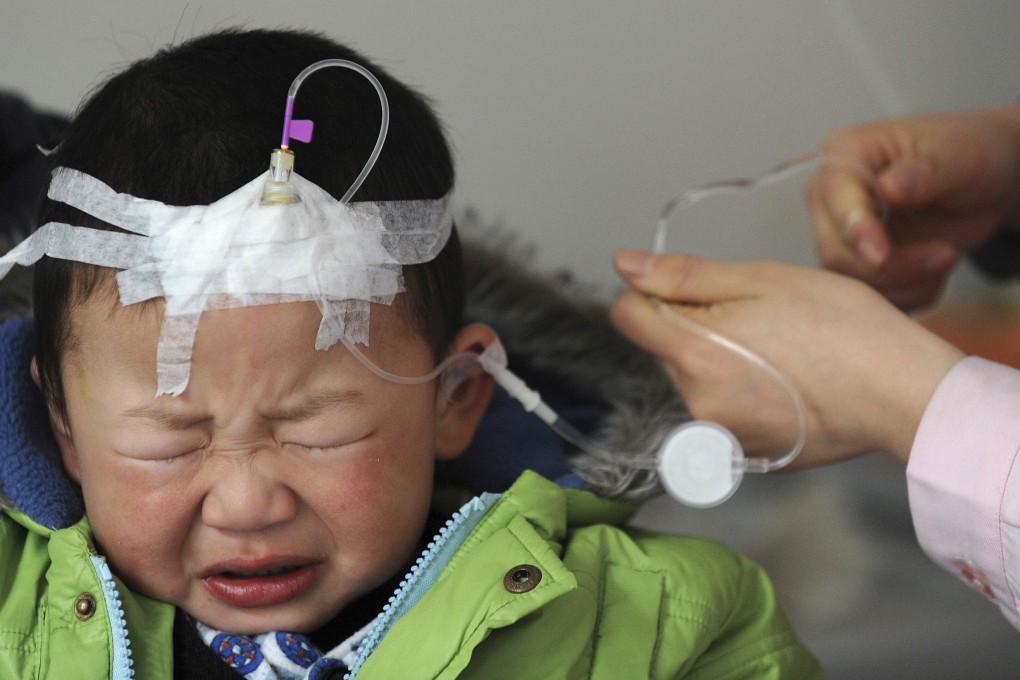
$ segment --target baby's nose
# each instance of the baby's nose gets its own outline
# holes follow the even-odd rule
[[[298,498],[294,491],[280,474],[270,451],[241,458],[231,457],[216,467],[210,488],[203,501],[202,516],[205,525],[226,531],[241,532],[259,531],[292,520],[298,512]]]

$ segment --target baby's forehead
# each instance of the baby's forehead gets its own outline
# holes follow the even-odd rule
[[[322,350],[341,342],[347,345],[369,344],[371,309],[390,304],[404,291],[403,265],[434,261],[450,236],[449,193],[437,199],[347,203],[293,172],[288,177],[297,198],[283,203],[266,201],[263,189],[275,185],[274,175],[267,172],[208,205],[175,206],[118,192],[95,177],[71,168],[56,168],[47,195],[49,199],[81,211],[119,231],[54,221],[46,223],[0,262],[0,268],[32,263],[44,256],[90,265],[72,272],[86,282],[83,308],[89,309],[91,265],[118,270],[115,279],[121,302],[128,306],[163,297],[163,317],[157,354],[158,394],[178,394],[187,387],[193,345],[203,312],[297,301],[315,302],[321,316],[314,345]],[[431,337],[419,313],[415,315],[424,335]]]
[[[62,349],[69,357],[85,361],[114,336],[155,352],[165,320],[166,303],[163,298],[153,298],[126,306],[120,302],[113,276],[108,275],[85,295],[72,295],[67,307],[68,340]],[[201,346],[216,338],[220,352],[253,352],[282,324],[298,339],[279,348],[279,353],[295,356],[311,352],[326,354],[315,347],[316,336],[322,317],[317,304],[308,301],[269,303],[261,305],[235,306],[224,300],[224,308],[202,311],[198,322],[196,341]],[[427,346],[427,336],[416,326],[411,308],[413,297],[402,292],[391,305],[374,304],[368,323],[371,329],[371,344],[363,349],[368,354],[404,352]],[[333,345],[341,352],[343,345]]]
[[[72,321],[87,316],[97,315],[111,318],[124,312],[136,315],[157,313],[162,314],[164,302],[163,298],[155,298],[131,305],[124,305],[121,301],[116,278],[118,270],[111,268],[78,263],[70,263],[69,283],[63,304],[67,320]]]

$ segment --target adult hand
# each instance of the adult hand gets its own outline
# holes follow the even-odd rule
[[[959,256],[987,241],[1002,225],[1008,214],[1020,207],[1020,106],[1010,105],[955,115],[901,118],[845,128],[828,136],[821,153],[852,159],[871,174],[879,201],[871,192],[871,180],[841,164],[827,164],[809,186],[808,195],[813,214],[816,242],[820,256],[826,267],[867,281],[903,309],[911,309],[934,302]],[[883,201],[890,210],[884,222],[878,205]]]
[[[662,359],[672,380],[695,417],[716,421],[730,428],[753,456],[756,448],[765,451],[789,448],[795,413],[792,408],[763,408],[752,390],[739,389],[746,372],[742,361],[719,361],[703,338],[684,330],[654,305],[649,296],[662,300],[675,311],[760,355],[788,378],[799,391],[807,407],[808,434],[806,447],[794,465],[800,467],[834,461],[871,451],[886,450],[906,461],[924,409],[941,378],[964,354],[920,326],[865,284],[831,272],[775,263],[727,263],[677,254],[654,256],[646,252],[622,250],[616,257],[616,268],[632,289],[615,301],[610,314],[620,332]]]

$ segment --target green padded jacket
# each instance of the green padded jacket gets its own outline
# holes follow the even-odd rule
[[[823,677],[816,660],[799,642],[780,609],[767,576],[756,564],[711,541],[627,529],[632,508],[582,491],[565,490],[535,474],[526,472],[507,492],[468,503],[435,542],[381,618],[378,633],[366,642],[355,674],[360,680],[435,678],[620,678],[805,679]],[[11,680],[46,678],[172,678],[172,606],[131,593],[96,552],[87,518],[66,529],[49,530],[16,511],[7,510],[0,520],[0,678]]]

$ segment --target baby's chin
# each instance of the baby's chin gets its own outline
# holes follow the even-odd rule
[[[223,607],[197,607],[190,609],[186,607],[179,607],[189,616],[207,626],[222,631],[244,635],[255,635],[272,631],[283,631],[308,634],[315,631],[334,617],[338,612],[312,612],[294,611],[295,607],[289,607],[292,611],[280,612],[264,611],[230,610],[224,611]]]

